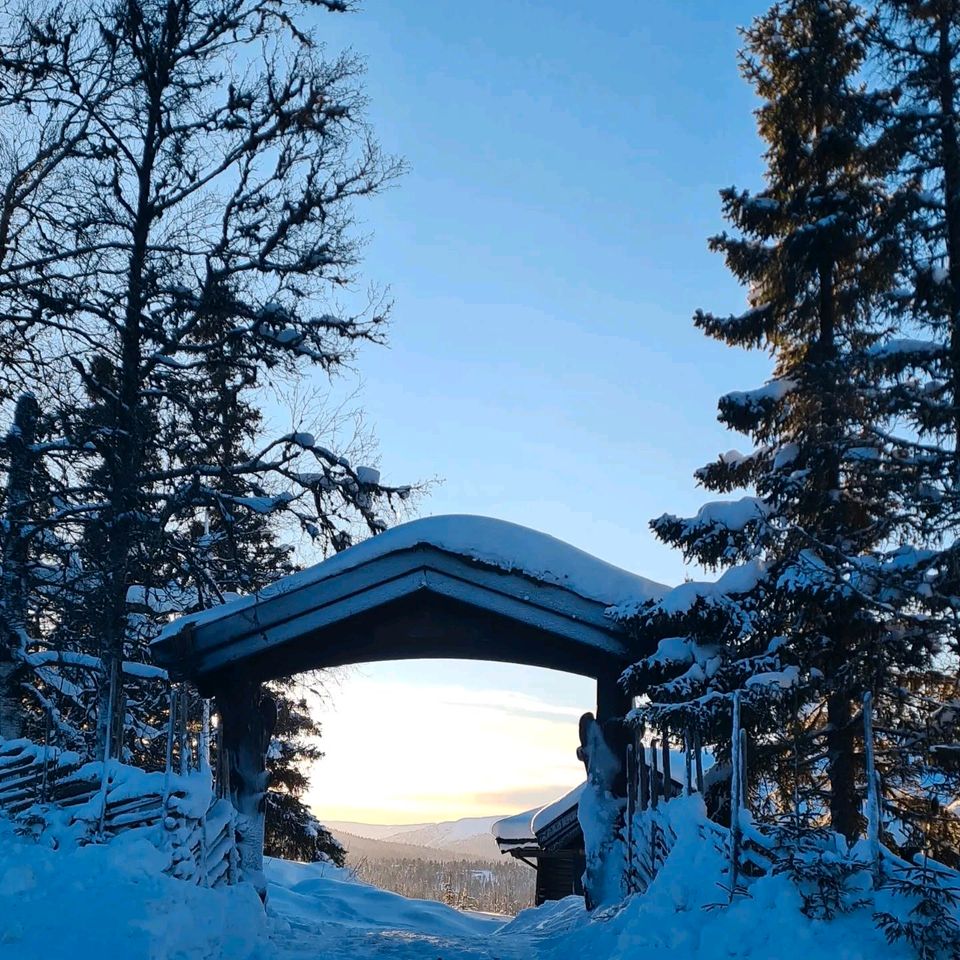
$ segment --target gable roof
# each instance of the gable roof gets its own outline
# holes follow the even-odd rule
[[[605,615],[606,607],[632,599],[647,599],[662,595],[668,588],[613,566],[552,537],[505,521],[469,516],[441,516],[400,525],[297,574],[280,579],[258,593],[180,619],[169,625],[152,644],[153,659],[176,674],[204,684],[220,673],[241,664],[263,680],[307,669],[375,660],[427,657],[452,657],[525,663],[599,677],[631,661],[631,651],[622,629]]]

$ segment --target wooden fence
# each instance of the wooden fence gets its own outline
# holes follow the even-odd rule
[[[236,812],[227,800],[216,798],[200,775],[183,776],[167,772],[149,773],[117,762],[82,764],[79,755],[23,740],[0,741],[0,810],[13,818],[24,831],[42,831],[54,810],[65,811],[67,828],[77,842],[106,842],[121,832],[133,829],[153,830],[153,841],[170,856],[167,874],[199,885],[214,886],[235,882],[238,876]]]
[[[672,777],[671,756],[667,741],[652,740],[648,746],[636,738],[627,751],[627,799],[624,827],[628,861],[628,893],[645,892],[664,865],[677,838],[665,805],[678,796],[704,791],[701,745],[696,737],[687,733],[682,739],[683,779],[680,783]],[[776,841],[753,821],[748,808],[746,731],[740,725],[740,695],[734,694],[732,705],[730,793],[730,827],[705,819],[699,824],[700,837],[724,852],[728,860],[728,888],[731,896],[744,892],[752,879],[771,872],[777,859]],[[863,696],[863,716],[867,788],[866,807],[868,859],[863,862],[877,883],[886,876],[924,864],[952,887],[960,886],[960,873],[944,865],[918,855],[915,862],[906,861],[880,842],[882,810],[880,785],[874,758],[871,695]],[[845,854],[846,846],[842,838],[836,836],[837,854]]]

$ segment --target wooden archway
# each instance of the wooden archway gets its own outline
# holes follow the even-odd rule
[[[440,658],[488,660],[551,668],[597,679],[597,720],[623,717],[627,704],[616,681],[624,667],[639,657],[621,628],[605,614],[611,604],[659,596],[667,588],[610,565],[549,536],[513,524],[481,517],[456,516],[421,519],[389,530],[300,573],[280,579],[264,591],[176,621],[152,644],[153,658],[175,678],[189,680],[217,701],[229,794],[243,822],[242,867],[253,880],[261,876],[264,802],[267,785],[265,754],[272,730],[271,702],[262,696],[262,682],[306,670],[381,660]]]

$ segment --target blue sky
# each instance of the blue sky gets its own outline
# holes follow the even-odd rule
[[[406,157],[411,171],[395,188],[357,210],[370,236],[362,280],[389,284],[395,303],[389,348],[365,348],[359,359],[362,407],[378,441],[384,480],[398,482],[438,479],[418,512],[488,514],[542,529],[612,562],[661,581],[676,582],[687,573],[678,555],[656,543],[646,525],[653,515],[695,511],[705,498],[692,479],[693,470],[721,451],[745,444],[716,424],[716,400],[723,392],[760,385],[769,373],[769,359],[715,345],[692,327],[693,310],[739,311],[745,297],[705,241],[723,227],[717,191],[726,185],[758,186],[762,147],[753,128],[753,94],[736,71],[737,29],[765,6],[740,0],[613,0],[604,4],[494,0],[475,4],[436,0],[366,0],[359,14],[316,20],[332,51],[350,46],[367,59],[370,118],[386,151]],[[398,702],[390,727],[402,737],[403,705],[437,697],[433,714],[452,722],[453,687],[462,691],[461,708],[477,690],[504,693],[499,702],[526,750],[530,781],[515,788],[556,787],[557,769],[537,770],[536,752],[546,735],[523,727],[530,717],[513,710],[508,691],[525,693],[560,710],[590,709],[593,696],[587,681],[513,668],[437,662],[369,666],[348,676],[326,709],[325,760],[317,770],[316,809],[332,818],[389,807],[391,798],[324,794],[321,786],[355,750],[390,750],[363,739],[343,718],[364,693]],[[406,820],[491,810],[494,770],[475,764],[475,784],[457,781],[458,797],[487,796],[466,808],[424,788],[422,802],[393,799]],[[572,747],[576,721],[557,713]],[[499,718],[488,735],[503,735]],[[575,759],[564,776],[578,776]]]

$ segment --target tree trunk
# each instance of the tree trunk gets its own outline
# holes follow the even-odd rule
[[[269,783],[269,775],[266,769],[266,753],[276,722],[276,703],[256,680],[241,676],[233,679],[218,690],[216,696],[217,711],[220,718],[220,739],[221,761],[226,772],[227,794],[238,814],[238,826],[240,863],[243,879],[254,884],[263,900],[266,894],[266,885],[263,873],[263,850],[265,827],[266,796]]]
[[[141,328],[145,297],[144,280],[147,270],[150,229],[155,215],[151,194],[162,118],[160,89],[152,86],[142,159],[138,173],[138,193],[127,279],[126,299],[121,337],[118,394],[114,408],[116,447],[112,452],[107,574],[104,598],[104,611],[101,653],[103,682],[98,705],[97,745],[100,757],[122,756],[125,706],[122,664],[127,631],[127,596],[131,555],[135,544],[134,525],[139,503],[144,442],[141,412],[142,361]]]
[[[24,394],[19,399],[15,409],[13,426],[7,441],[10,457],[10,466],[7,486],[0,589],[0,739],[16,739],[23,735],[23,720],[20,683],[26,649],[25,625],[27,608],[28,588],[26,567],[28,552],[24,529],[29,520],[29,508],[33,475],[36,459],[33,449],[40,406],[32,395]]]
[[[828,727],[827,736],[828,774],[830,782],[830,814],[833,829],[844,836],[848,842],[853,842],[860,834],[860,818],[855,759],[855,733],[852,720],[853,714],[852,702],[843,693],[830,695],[827,702],[827,717]]]

